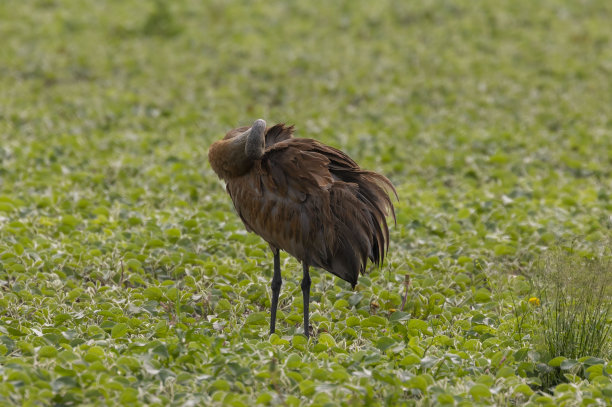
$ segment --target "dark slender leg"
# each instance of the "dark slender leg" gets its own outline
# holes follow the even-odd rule
[[[270,333],[271,334],[275,332],[275,326],[277,309],[279,296],[282,283],[281,273],[280,266],[279,249],[274,252],[274,272],[271,284],[272,293],[271,310]]]
[[[309,337],[309,304],[310,292],[311,280],[309,274],[309,265],[305,262],[303,262],[303,278],[301,282],[301,286],[303,294],[303,301],[304,323],[304,333],[306,337]]]

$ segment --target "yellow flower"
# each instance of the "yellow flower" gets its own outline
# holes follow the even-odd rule
[[[535,297],[531,297],[528,301],[531,305],[538,306],[540,305],[540,301],[539,298]]]

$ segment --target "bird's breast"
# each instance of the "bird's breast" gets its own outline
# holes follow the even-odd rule
[[[283,195],[273,188],[267,187],[265,182],[251,175],[228,182],[228,190],[238,213],[246,227],[260,236],[271,245],[287,252],[301,261],[307,261],[313,265],[313,256],[325,255],[325,241],[324,237],[325,221],[322,216],[326,211],[317,200],[315,195],[310,195],[300,191],[288,191]]]

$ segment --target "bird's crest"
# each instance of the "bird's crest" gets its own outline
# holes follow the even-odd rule
[[[292,138],[294,131],[294,125],[288,126],[287,127],[284,123],[280,123],[268,128],[265,135],[265,141],[266,147],[268,147],[279,142]]]

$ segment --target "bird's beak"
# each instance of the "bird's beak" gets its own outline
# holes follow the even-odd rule
[[[246,131],[243,135],[247,132],[246,137],[245,152],[247,157],[252,160],[260,159],[263,155],[265,144],[265,140],[264,136],[266,128],[266,122],[262,119],[257,119],[253,124],[250,129]]]

